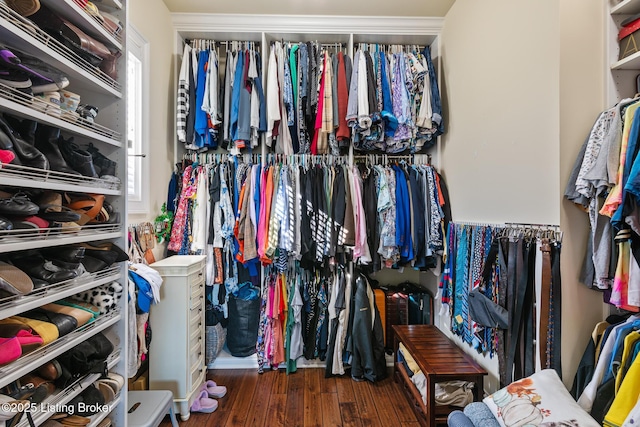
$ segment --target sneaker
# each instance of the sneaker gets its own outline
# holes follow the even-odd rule
[[[22,64],[46,79],[42,79],[37,76],[30,76],[33,84],[32,88],[34,93],[41,93],[62,90],[69,86],[70,83],[66,75],[37,58],[16,50],[13,50],[18,56]]]
[[[33,95],[32,86],[32,81],[25,75],[14,70],[8,70],[0,69],[0,83],[7,86],[17,90],[22,93],[28,95]]]

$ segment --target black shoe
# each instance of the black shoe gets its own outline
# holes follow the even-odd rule
[[[12,143],[13,146],[12,151],[17,155],[12,164],[23,165],[29,167],[46,170],[49,170],[49,162],[43,153],[32,144],[23,139],[21,134],[15,131],[9,122],[16,123],[21,126],[21,122],[10,116],[5,116],[4,118],[0,117],[0,142],[8,138]],[[34,124],[36,122],[26,121]]]
[[[60,136],[60,129],[45,125],[39,125],[36,132],[36,146],[46,157],[49,161],[50,169],[56,171],[69,174],[78,175],[82,175],[70,167],[65,160],[58,145],[58,141]]]
[[[61,135],[57,143],[65,160],[70,167],[84,176],[95,178],[99,178],[94,166],[92,157],[90,153],[84,150],[80,149],[77,145],[73,143],[73,138],[65,140]]]
[[[32,83],[32,89],[34,94],[61,90],[67,87],[70,83],[66,75],[37,58],[13,49],[11,50],[19,57],[22,64],[29,69],[47,79],[45,80],[37,76],[30,76]]]
[[[29,250],[31,251],[22,252],[11,257],[11,262],[20,269],[30,276],[47,282],[51,284],[61,282],[72,279],[78,276],[78,269],[68,270],[64,270],[60,268],[55,268],[46,265],[48,261],[36,250]]]
[[[111,176],[115,176],[116,172],[116,167],[117,163],[111,160],[107,157],[100,153],[98,149],[90,143],[87,150],[91,155],[93,160],[93,163],[99,173],[100,176],[104,176],[107,175]]]

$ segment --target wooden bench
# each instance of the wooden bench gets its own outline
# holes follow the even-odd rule
[[[457,408],[449,406],[435,406],[435,383],[453,380],[462,380],[476,383],[473,392],[475,401],[479,401],[483,388],[483,376],[488,373],[475,362],[448,338],[436,327],[432,325],[394,325],[394,347],[396,356],[400,341],[413,357],[426,378],[427,390],[427,400],[425,405],[420,394],[408,375],[402,363],[398,362],[394,363],[395,379],[402,384],[406,395],[410,401],[420,423],[429,427],[434,427],[439,424],[446,424],[448,414]]]

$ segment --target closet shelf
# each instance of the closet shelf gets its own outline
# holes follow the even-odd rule
[[[624,0],[617,4],[616,6],[612,7],[610,12],[612,15],[633,14],[640,12],[640,0]]]
[[[97,427],[115,408],[121,402],[122,398],[122,392],[120,392],[113,401],[108,404],[108,408],[105,412],[100,412],[90,417],[91,421],[88,425],[88,427]]]
[[[121,278],[121,271],[120,267],[116,266],[95,273],[91,273],[89,277],[81,277],[50,285],[36,290],[24,296],[12,296],[0,299],[0,320],[4,319],[41,306],[96,287],[105,284],[117,281]]]
[[[16,251],[80,243],[92,241],[114,239],[121,237],[121,228],[120,224],[107,224],[103,225],[84,225],[80,231],[65,230],[60,228],[53,228],[33,230],[24,229],[22,230],[16,230],[0,231],[0,253],[4,253]]]
[[[24,94],[10,87],[0,83],[0,110],[20,117],[32,119],[67,131],[73,134],[89,138],[106,143],[113,146],[122,147],[122,134],[99,124],[91,122],[79,116],[78,114],[63,110],[58,107],[39,98]]]
[[[72,0],[41,0],[45,5],[77,26],[91,36],[102,41],[112,45],[120,51],[122,51],[122,44],[121,36],[117,36],[111,33],[103,24],[99,19],[87,13],[77,4]]]
[[[31,412],[35,424],[39,425],[43,423],[52,416],[55,412],[47,409],[52,409],[56,407],[60,408],[67,404],[74,398],[80,394],[88,387],[101,377],[100,373],[89,374],[74,383],[65,389],[46,398],[40,405],[36,405],[36,410]],[[118,351],[111,354],[107,361],[108,369],[110,369],[120,361],[120,352]],[[29,427],[29,423],[27,418],[23,417],[22,421],[16,427]],[[41,411],[40,409],[45,409]]]
[[[640,51],[633,54],[614,63],[611,67],[612,70],[633,70],[637,71],[640,67]]]
[[[56,357],[80,343],[102,331],[121,320],[122,316],[117,312],[110,315],[102,316],[92,323],[79,328],[59,339],[26,355],[15,361],[4,366],[0,367],[0,388],[5,386],[36,369],[43,364]]]
[[[118,98],[122,97],[122,85],[97,68],[93,66],[29,21],[16,13],[5,4],[0,2],[0,38],[6,46],[13,47],[39,58],[66,74],[73,83],[73,91],[80,89],[100,92]]]
[[[96,0],[92,3],[101,5],[115,9],[122,9],[122,4],[120,0]]]
[[[4,164],[0,169],[0,178],[3,186],[43,189],[78,193],[93,193],[118,196],[122,194],[119,183],[111,182],[97,178],[84,177],[53,171],[27,167],[18,165]]]

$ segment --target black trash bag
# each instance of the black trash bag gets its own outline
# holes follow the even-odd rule
[[[231,354],[235,357],[246,357],[256,353],[256,346],[260,315],[260,298],[248,300],[237,298],[232,294],[229,298],[228,305],[228,314],[229,322],[227,328],[227,346]]]

